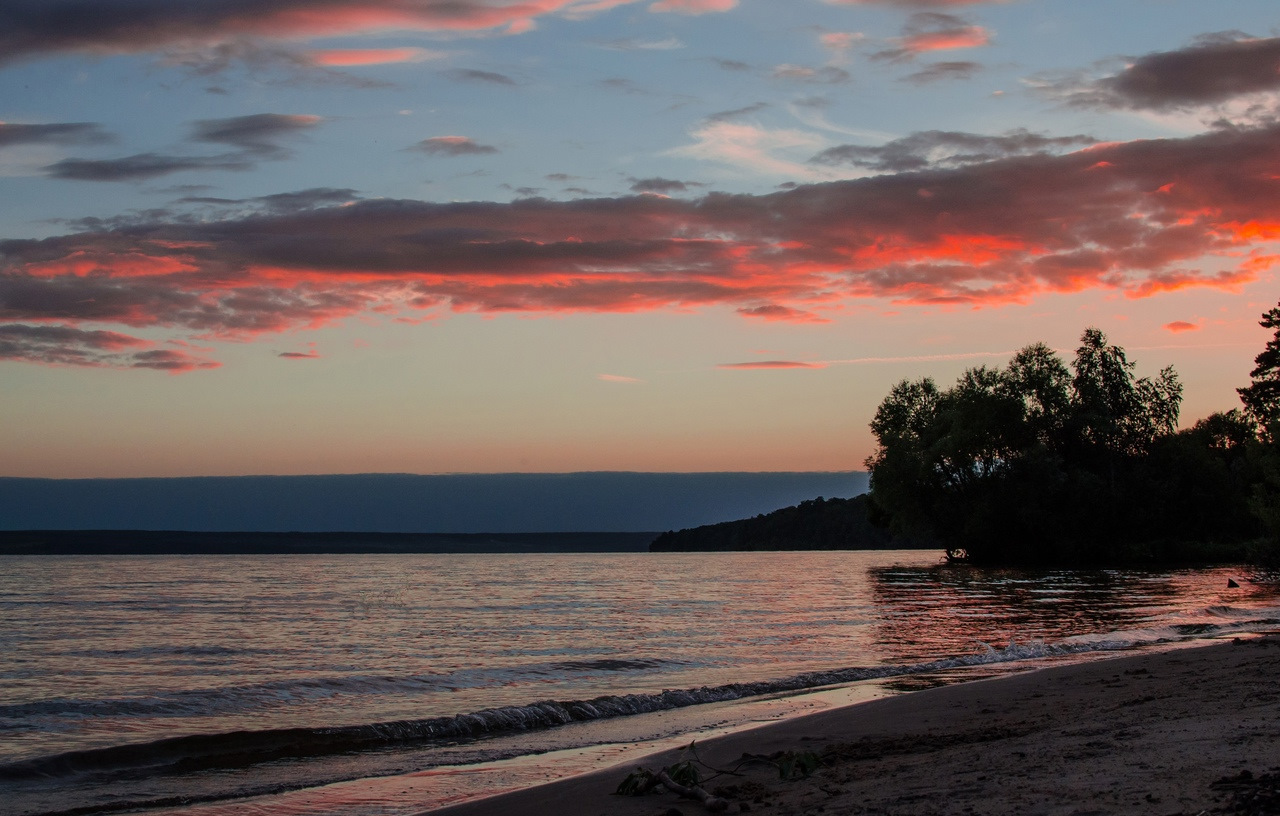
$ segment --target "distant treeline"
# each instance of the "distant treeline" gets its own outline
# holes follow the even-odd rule
[[[342,554],[481,553],[552,553],[643,552],[655,534],[651,532],[619,532],[420,534],[352,532],[213,532],[130,530],[35,530],[31,531],[0,531],[0,555],[185,555]]]
[[[882,549],[928,548],[941,546],[935,542],[893,535],[885,527],[875,525],[870,518],[870,504],[867,495],[846,499],[821,497],[769,513],[742,520],[725,522],[663,533],[651,543],[650,552]]]

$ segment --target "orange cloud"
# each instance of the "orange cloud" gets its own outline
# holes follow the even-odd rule
[[[348,67],[398,63],[412,63],[441,58],[441,54],[420,48],[406,47],[385,49],[343,49],[317,50],[309,52],[309,56],[315,64],[330,67]]]
[[[744,307],[737,309],[738,313],[748,317],[756,318],[771,321],[794,322],[808,322],[825,323],[830,321],[811,312],[777,304],[769,304],[755,307]]]
[[[980,26],[965,26],[964,28],[924,33],[903,38],[900,45],[904,50],[914,54],[936,51],[979,47],[987,45],[990,41],[990,33]]]
[[[1198,330],[1201,326],[1184,321],[1174,321],[1163,325],[1163,328],[1171,332],[1176,333]]]
[[[695,199],[637,195],[589,200],[439,203],[407,200],[348,200],[348,190],[290,194],[306,207],[262,212],[217,219],[164,218],[40,239],[0,241],[0,320],[35,328],[148,327],[182,339],[246,340],[372,314],[390,319],[447,316],[450,312],[593,313],[726,307],[747,318],[820,321],[813,311],[864,297],[910,304],[958,304],[980,307],[1026,302],[1046,294],[1102,289],[1142,298],[1193,287],[1233,289],[1275,263],[1273,224],[1280,224],[1280,124],[1254,129],[1223,129],[1193,137],[1112,143],[1061,155],[1038,153],[812,185],[759,196],[712,193]],[[21,349],[67,347],[62,363],[92,365],[111,349],[84,352],[87,335],[13,330]]]
[[[598,0],[525,0],[495,3],[488,0],[330,0],[322,3],[311,0],[260,0],[254,3],[169,3],[161,2],[100,4],[93,14],[82,13],[82,0],[8,0],[0,14],[0,62],[58,52],[135,53],[158,50],[174,45],[229,43],[249,37],[292,40],[360,34],[377,31],[427,31],[462,32],[504,29],[513,35],[533,29],[535,18],[552,14],[582,17],[618,3]],[[732,7],[730,0],[663,0],[675,10],[698,13]]]

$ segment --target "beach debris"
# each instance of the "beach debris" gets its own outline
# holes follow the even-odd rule
[[[1270,772],[1256,775],[1249,770],[1244,770],[1233,776],[1225,776],[1214,782],[1211,788],[1229,793],[1228,801],[1223,807],[1214,809],[1216,813],[1237,814],[1244,816],[1271,816],[1280,812],[1280,769],[1274,769]]]
[[[813,751],[786,751],[776,758],[776,762],[781,780],[787,780],[808,778],[822,763],[820,759]]]
[[[627,775],[615,791],[615,795],[630,796],[642,796],[647,794],[659,785],[659,781],[654,773],[644,768],[639,768]]]
[[[701,802],[709,811],[716,812],[726,810],[729,804],[727,800],[710,793],[700,786],[699,773],[691,762],[685,761],[664,768],[655,773],[645,768],[638,768],[626,777],[616,790],[614,795],[635,796],[644,796],[660,786],[682,797]]]
[[[614,793],[625,796],[642,796],[662,787],[682,797],[699,801],[710,811],[721,811],[729,808],[729,801],[722,796],[710,793],[703,787],[709,781],[722,776],[741,776],[740,769],[749,764],[767,764],[776,768],[782,781],[806,779],[825,764],[822,757],[812,751],[778,751],[770,755],[743,753],[735,766],[728,769],[716,768],[702,761],[698,755],[695,741],[684,749],[685,758],[656,772],[644,767],[638,767],[624,778]],[[712,773],[708,776],[703,776],[700,767]],[[717,794],[730,789],[716,788]]]
[[[716,812],[726,810],[729,804],[727,800],[713,795],[695,783],[691,785],[684,785],[674,780],[666,768],[657,774],[658,781],[669,790],[684,798],[692,799],[701,802],[709,811]],[[689,763],[680,763],[686,765]]]
[[[785,781],[806,778],[824,764],[823,758],[813,751],[778,751],[768,755],[744,753],[734,769],[735,772],[746,764],[759,763],[771,765],[778,769],[780,779]]]

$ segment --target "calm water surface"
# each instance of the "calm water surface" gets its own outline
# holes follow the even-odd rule
[[[1240,570],[1063,572],[983,571],[940,566],[934,552],[680,554],[37,557],[5,558],[0,579],[0,785],[24,813],[155,811],[406,814],[443,800],[384,780],[429,775],[542,751],[605,742],[623,733],[648,734],[752,720],[751,705],[813,687],[1073,655],[1274,628],[1280,616],[1276,587],[1244,581]],[[366,782],[355,806],[342,780],[379,776],[386,791]],[[689,713],[656,726],[658,714],[678,708]]]

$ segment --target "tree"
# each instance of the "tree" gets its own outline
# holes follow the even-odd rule
[[[1170,366],[1163,369],[1156,381],[1146,378],[1134,379],[1135,364],[1128,361],[1122,348],[1107,344],[1105,335],[1094,327],[1083,333],[1074,364],[1073,397],[1075,418],[1084,440],[1111,454],[1130,455],[1146,453],[1157,439],[1176,430],[1182,391],[1176,372]]]
[[[1249,413],[1264,426],[1280,420],[1280,304],[1263,315],[1260,323],[1262,327],[1275,330],[1275,335],[1266,345],[1265,350],[1255,358],[1255,367],[1250,374],[1252,381],[1251,385],[1236,390]]]
[[[871,473],[872,499],[894,530],[939,539],[953,558],[961,553],[976,561],[997,562],[1104,561],[1119,542],[1141,536],[1132,499],[1142,492],[1135,482],[1139,462],[1176,430],[1182,390],[1176,373],[1168,367],[1154,379],[1137,377],[1122,348],[1108,344],[1102,331],[1085,330],[1071,370],[1042,342],[1020,349],[1005,369],[982,367],[967,370],[951,388],[941,391],[931,379],[896,384],[879,408],[871,425],[879,446],[866,463]]]
[[[1060,443],[1071,398],[1071,373],[1058,355],[1044,343],[1036,343],[1019,350],[1010,361],[1005,374],[1006,384],[1024,403],[1024,419],[1028,430],[1039,444],[1049,447]]]
[[[1275,334],[1255,360],[1255,367],[1251,372],[1251,385],[1237,390],[1246,410],[1261,426],[1260,436],[1252,450],[1251,460],[1260,471],[1260,477],[1254,486],[1251,504],[1254,513],[1271,533],[1271,545],[1262,552],[1262,559],[1273,565],[1280,565],[1280,304],[1263,314],[1259,324],[1264,328],[1273,329]]]

